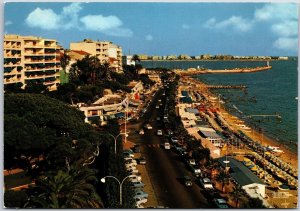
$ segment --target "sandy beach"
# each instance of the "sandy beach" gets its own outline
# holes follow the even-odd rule
[[[246,130],[237,127],[236,125],[237,123],[241,123],[245,122],[243,121],[237,117],[229,113],[221,106],[220,109],[221,114],[222,114],[225,119],[236,131],[239,130],[243,131],[247,136],[258,143],[259,143],[263,146],[274,146],[281,147],[279,148],[284,151],[281,153],[274,154],[278,157],[285,162],[292,165],[295,169],[298,169],[298,154],[290,149],[286,147],[281,143],[276,140],[269,137],[264,132],[263,134],[255,129],[251,128],[251,132],[246,132]],[[209,91],[206,87],[207,84],[189,77],[184,77],[184,79],[182,80],[188,81],[194,84],[197,84],[196,88],[198,88],[198,90],[203,92],[213,97],[217,97],[214,94]]]

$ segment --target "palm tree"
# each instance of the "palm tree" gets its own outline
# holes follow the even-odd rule
[[[135,63],[135,67],[138,61],[139,63],[140,61],[140,60],[139,56],[135,54],[134,56],[133,54],[131,61],[134,61]]]
[[[222,187],[221,188],[223,193],[225,192],[224,188],[226,184],[227,185],[229,182],[229,174],[228,174],[223,170],[221,171],[220,171],[216,178],[216,180],[222,184]]]
[[[233,192],[231,192],[233,198],[235,202],[236,208],[239,208],[239,202],[241,198],[242,198],[244,194],[244,190],[240,187],[242,186],[237,185],[239,186],[237,186],[233,188]]]
[[[71,166],[70,171],[59,170],[56,175],[49,175],[43,178],[36,181],[36,187],[34,187],[35,193],[39,193],[38,195],[31,197],[28,203],[27,202],[27,207],[40,208],[103,208],[103,205],[99,196],[98,196],[92,183],[96,181],[95,172],[85,167],[78,168],[74,166]]]

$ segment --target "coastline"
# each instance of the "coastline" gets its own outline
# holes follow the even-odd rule
[[[285,162],[290,164],[296,169],[298,169],[298,156],[297,152],[296,152],[291,149],[287,147],[282,143],[279,142],[273,138],[267,135],[269,134],[259,132],[258,130],[254,129],[251,126],[251,132],[246,132],[246,130],[238,127],[235,125],[238,123],[244,123],[244,121],[230,113],[223,107],[220,107],[220,111],[219,111],[223,116],[226,121],[236,130],[240,130],[250,138],[256,142],[261,144],[263,146],[279,146],[281,150],[285,151],[284,152],[279,154],[279,153],[273,154],[275,155]],[[217,97],[216,95],[211,92],[206,88],[205,87],[209,84],[207,84],[202,81],[189,77],[186,76],[181,78],[189,81],[195,84],[197,84],[197,88],[202,91],[205,91],[208,95],[213,97]]]

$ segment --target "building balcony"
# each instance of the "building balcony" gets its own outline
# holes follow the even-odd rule
[[[21,82],[21,78],[19,78],[13,77],[15,78],[5,79],[4,80],[4,84],[11,84]]]
[[[54,77],[57,75],[55,74],[51,74],[53,75],[42,75],[28,76],[24,78],[27,80],[42,79]]]
[[[21,66],[21,63],[20,62],[16,63],[13,63],[11,62],[7,64],[4,64],[4,67],[8,67],[17,66]]]

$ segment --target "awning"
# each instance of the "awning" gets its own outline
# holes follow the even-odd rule
[[[106,112],[109,111],[113,111],[117,109],[116,107],[109,107],[102,109]]]

